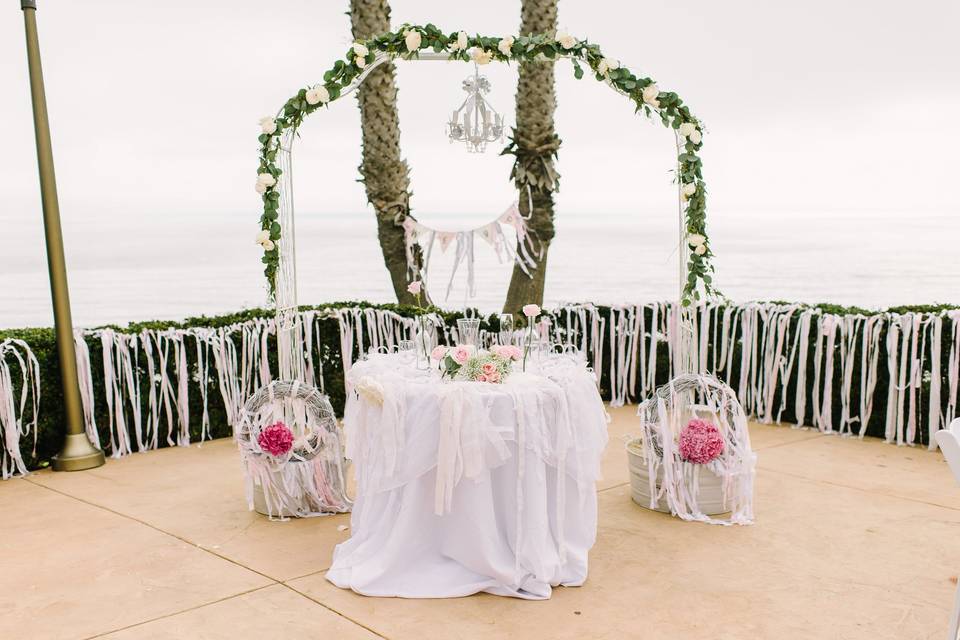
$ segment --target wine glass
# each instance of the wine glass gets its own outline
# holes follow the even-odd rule
[[[499,315],[500,332],[499,330],[499,341],[501,345],[510,345],[513,343],[514,335],[514,319],[512,314],[508,313],[503,313]]]

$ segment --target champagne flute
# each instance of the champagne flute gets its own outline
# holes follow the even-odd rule
[[[510,345],[513,343],[514,333],[514,319],[512,314],[508,313],[503,313],[499,315],[500,332],[499,330],[499,341],[501,345]]]

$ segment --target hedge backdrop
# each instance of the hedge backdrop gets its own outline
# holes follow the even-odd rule
[[[951,306],[904,307],[881,312],[824,305],[771,303],[709,304],[695,307],[696,357],[700,371],[713,373],[733,386],[745,408],[758,420],[808,426],[844,435],[881,437],[892,443],[933,446],[931,435],[957,415],[960,362],[960,310]],[[256,308],[230,315],[190,318],[181,322],[150,322],[77,331],[76,341],[87,432],[111,456],[229,436],[246,397],[277,374],[273,312]],[[674,307],[665,303],[624,306],[567,305],[545,313],[554,340],[582,347],[599,378],[601,395],[615,405],[644,398],[673,374]],[[47,465],[61,444],[63,429],[62,399],[53,329],[0,330],[0,471],[5,478]],[[371,347],[390,347],[409,335],[419,308],[351,302],[301,308],[308,381],[324,390],[339,414],[345,402],[344,370]],[[428,316],[448,342],[460,313],[431,309]],[[499,329],[496,315],[483,319],[482,330],[491,339]]]

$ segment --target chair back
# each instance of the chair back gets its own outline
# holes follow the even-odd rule
[[[948,428],[937,432],[935,438],[957,482],[960,483],[960,417],[952,421]]]

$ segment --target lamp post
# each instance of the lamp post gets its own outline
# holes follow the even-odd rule
[[[20,0],[24,19],[42,203],[49,275],[53,303],[57,348],[60,362],[66,431],[64,444],[60,452],[53,458],[53,469],[60,471],[75,471],[93,468],[104,464],[104,453],[92,445],[85,432],[81,406],[72,323],[52,151],[36,23],[36,0]]]

